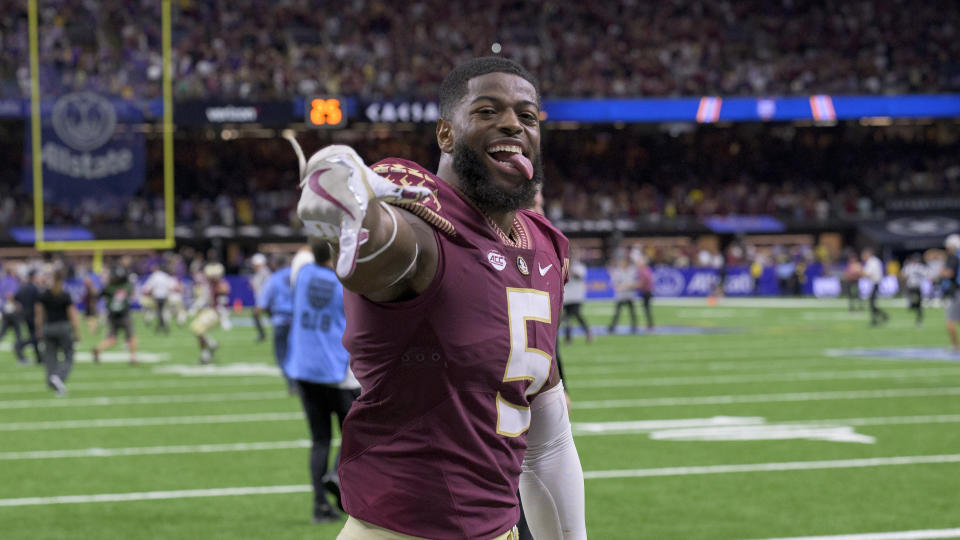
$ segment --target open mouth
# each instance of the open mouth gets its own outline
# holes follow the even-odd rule
[[[497,168],[508,174],[518,174],[529,180],[533,175],[533,168],[529,159],[522,154],[522,149],[519,145],[501,144],[496,144],[487,148],[487,154],[494,163]]]

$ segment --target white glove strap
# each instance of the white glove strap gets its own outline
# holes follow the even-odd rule
[[[586,540],[584,483],[582,469],[571,431],[562,382],[555,387],[538,395],[531,405],[531,423],[527,435],[528,448],[523,462],[520,483],[521,500],[527,521],[534,538]]]

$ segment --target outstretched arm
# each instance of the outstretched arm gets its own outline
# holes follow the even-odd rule
[[[520,480],[520,494],[527,521],[535,538],[586,540],[584,482],[582,469],[573,438],[561,383],[538,395],[531,405],[531,423],[527,435],[527,452],[523,462]]]
[[[307,161],[295,139],[288,137],[299,157],[302,192],[297,211],[309,234],[327,239],[336,252],[336,273],[345,287],[374,301],[392,301],[415,295],[425,289],[435,275],[437,263],[437,244],[431,228],[419,218],[406,211],[386,204],[393,201],[411,202],[430,194],[426,188],[398,186],[374,173],[350,147],[337,145],[329,146],[316,153]]]

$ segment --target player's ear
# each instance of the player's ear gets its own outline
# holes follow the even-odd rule
[[[438,145],[441,151],[448,154],[452,153],[455,145],[452,126],[447,120],[440,118],[437,124],[436,133]]]

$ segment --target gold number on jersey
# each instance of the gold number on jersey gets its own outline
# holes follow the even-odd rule
[[[527,321],[533,321],[551,324],[551,309],[549,293],[533,289],[506,288],[510,337],[510,351],[503,379],[504,382],[527,380],[532,381],[525,392],[527,396],[537,393],[543,386],[549,377],[552,357],[545,351],[529,346],[527,331]],[[515,404],[508,401],[497,392],[497,432],[502,435],[513,437],[519,436],[529,428],[531,415],[529,407]]]

